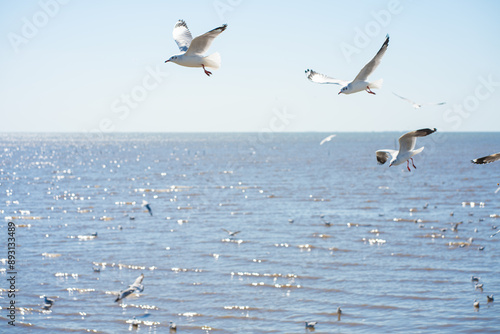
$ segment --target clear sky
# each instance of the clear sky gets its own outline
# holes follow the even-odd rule
[[[0,91],[1,131],[70,132],[98,131],[113,132],[319,131],[324,132],[357,131],[401,131],[433,126],[442,131],[498,131],[500,122],[500,1],[396,1],[282,1],[240,0],[180,1],[155,0],[143,1],[121,0],[98,1],[56,0],[0,1]],[[223,65],[209,78],[201,68],[188,68],[164,61],[179,51],[172,37],[172,29],[178,19],[184,19],[195,37],[227,22],[228,28],[213,43],[208,53],[220,52]],[[390,35],[389,47],[380,65],[370,79],[384,78],[384,85],[375,96],[362,92],[350,95],[337,95],[339,86],[314,84],[306,79],[304,71],[309,68],[336,78],[352,80],[382,45],[386,34]],[[419,102],[448,102],[441,106],[427,106],[416,111],[406,102],[394,96],[393,92]]]

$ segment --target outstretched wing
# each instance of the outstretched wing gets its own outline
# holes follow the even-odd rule
[[[187,55],[191,54],[191,55],[195,54],[200,55],[204,54],[208,49],[215,38],[227,28],[227,24],[225,24],[208,32],[193,39],[188,49],[185,54]]]
[[[471,161],[472,163],[477,164],[485,164],[490,163],[495,161],[500,160],[500,153],[497,153],[493,154],[472,160]]]
[[[433,133],[438,130],[436,128],[430,129],[432,128],[423,128],[425,129],[421,129],[406,133],[399,138],[399,152],[405,152],[413,150],[415,148],[416,140],[417,137],[421,137],[426,136]]]
[[[382,58],[386,51],[388,46],[389,40],[389,35],[387,35],[385,41],[380,49],[371,61],[366,64],[353,81],[366,81],[368,77],[376,68],[380,63]]]
[[[413,105],[414,103],[415,105],[415,102],[407,98],[401,96],[393,92],[394,95],[408,102]]]
[[[179,20],[174,27],[173,32],[173,37],[179,48],[181,52],[186,52],[188,49],[193,39],[185,21],[181,20]]]
[[[381,165],[386,163],[387,161],[388,160],[393,158],[398,155],[398,151],[390,149],[386,149],[382,150],[377,150],[376,153],[377,162]]]
[[[330,135],[323,139],[320,143],[320,145],[322,145],[326,142],[328,142],[332,140],[332,139],[337,135],[333,134],[331,135]]]
[[[335,84],[340,85],[343,87],[347,85],[348,81],[332,78],[309,69],[305,71],[305,72],[308,79],[313,82],[323,84]]]
[[[142,282],[144,278],[144,276],[142,273],[134,282],[130,287],[138,288],[139,287],[142,285]]]

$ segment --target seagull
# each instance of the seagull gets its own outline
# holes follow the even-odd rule
[[[500,230],[499,230],[494,233],[495,234],[490,235],[490,238],[495,236],[496,234],[500,233]]]
[[[143,273],[134,281],[135,282],[126,289],[121,291],[120,290],[120,295],[116,298],[115,302],[117,302],[127,297],[133,293],[137,291],[138,292],[143,292],[144,288],[143,284],[142,286],[142,281],[144,277]]]
[[[223,228],[221,229],[229,234],[229,236],[234,236],[242,231],[237,231],[233,232]]]
[[[493,295],[487,295],[487,302],[493,302],[494,300],[494,299]]]
[[[483,288],[483,284],[477,283],[475,285],[475,289],[479,289],[482,290]]]
[[[480,307],[480,303],[476,300],[475,299],[473,304],[474,308],[479,308]]]
[[[305,327],[308,328],[314,328],[317,323],[318,322],[306,321],[305,323]]]
[[[147,201],[143,200],[142,205],[143,206],[147,209],[150,215],[153,216],[152,210],[149,203]]]
[[[341,307],[340,309],[340,305],[337,309],[337,313],[339,316],[342,312]]]
[[[227,28],[227,23],[193,39],[185,21],[179,20],[175,25],[173,31],[173,37],[179,48],[182,53],[171,56],[165,63],[172,62],[182,66],[191,67],[202,67],[206,75],[209,76],[213,73],[206,70],[205,66],[210,68],[219,69],[221,61],[219,53],[214,53],[208,56],[202,56],[208,49],[215,38]]]
[[[169,327],[171,331],[176,331],[177,327],[177,326],[174,322],[170,321],[169,323]]]
[[[53,305],[54,304],[54,300],[49,298],[45,296],[43,296],[44,300],[44,305],[41,307],[46,310],[50,309]]]
[[[425,105],[442,105],[446,104],[446,102],[432,103],[427,103],[419,104],[409,99],[399,95],[393,92],[394,95],[410,103],[414,109],[418,109]]]
[[[478,282],[480,278],[475,276],[471,276],[471,281],[474,282]]]
[[[320,145],[322,145],[326,142],[328,142],[332,140],[336,135],[334,134],[331,135],[323,139],[320,143]]]
[[[493,154],[472,160],[471,161],[472,163],[477,164],[485,164],[494,162],[500,159],[500,153],[497,153]]]
[[[133,318],[126,321],[126,323],[128,323],[133,327],[138,327],[138,326],[140,323],[140,321],[135,318],[137,317],[133,316]]]
[[[367,81],[368,77],[376,68],[380,64],[381,60],[387,49],[389,41],[389,35],[387,35],[385,41],[380,49],[371,61],[366,64],[351,83],[349,81],[332,78],[309,69],[305,71],[307,78],[313,82],[323,84],[336,84],[342,87],[338,94],[351,94],[365,90],[369,93],[375,95],[371,88],[376,89],[380,89],[383,81],[382,79],[372,82]]]
[[[407,162],[407,168],[410,172],[409,161],[410,159],[414,168],[416,168],[413,161],[413,156],[421,152],[424,148],[423,146],[415,151],[416,138],[426,136],[432,134],[438,130],[435,128],[425,128],[406,133],[399,138],[399,151],[388,149],[380,150],[376,151],[377,160],[379,164],[384,164],[391,156],[391,160],[389,166],[398,165]]]

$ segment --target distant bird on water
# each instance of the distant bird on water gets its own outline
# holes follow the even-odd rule
[[[177,326],[174,322],[170,321],[169,323],[169,327],[170,331],[176,332],[175,331],[177,330]]]
[[[500,160],[500,153],[497,153],[493,154],[479,158],[470,161],[473,163],[476,164],[485,164],[494,162],[498,160]]]
[[[375,95],[375,93],[370,89],[380,89],[383,81],[382,79],[372,82],[367,82],[368,78],[381,62],[381,60],[387,49],[389,41],[389,36],[388,34],[382,46],[373,59],[364,66],[352,82],[349,81],[332,78],[309,69],[305,71],[307,78],[313,82],[323,84],[336,84],[342,87],[338,94],[351,94],[365,90],[369,93]]]
[[[406,133],[399,138],[399,151],[389,149],[377,150],[376,153],[377,160],[379,164],[384,164],[391,158],[389,166],[396,166],[401,164],[407,161],[407,167],[408,171],[411,171],[409,165],[410,159],[414,168],[416,168],[413,161],[413,156],[420,153],[425,148],[423,147],[415,150],[415,148],[417,137],[423,137],[431,134],[437,131],[436,128],[425,128]]]
[[[203,55],[209,48],[214,39],[227,28],[227,23],[193,39],[193,38],[184,20],[179,20],[175,25],[173,31],[173,37],[179,48],[182,53],[171,56],[165,63],[172,62],[185,67],[202,67],[206,75],[209,76],[213,74],[204,67],[209,67],[217,70],[220,66],[221,61],[219,53],[215,53],[208,56]]]
[[[149,203],[147,201],[143,200],[142,205],[143,206],[147,209],[150,215],[153,216],[152,210]]]
[[[54,304],[54,300],[45,296],[43,296],[44,300],[44,305],[42,305],[42,308],[46,310],[50,309],[53,305]]]
[[[471,281],[473,282],[477,282],[481,279],[480,278],[475,276],[471,276]]]
[[[480,303],[476,300],[475,299],[473,304],[474,308],[479,308],[480,307]]]
[[[487,295],[487,302],[493,302],[494,300],[494,299],[493,295]]]
[[[314,328],[317,323],[317,322],[310,321],[306,321],[305,323],[305,327],[308,328]]]
[[[136,292],[143,292],[144,288],[142,284],[143,278],[144,280],[144,275],[142,274],[134,281],[135,282],[126,289],[121,291],[120,290],[120,295],[116,298],[115,302],[118,302],[123,299]]]
[[[411,104],[414,109],[418,109],[424,106],[425,105],[442,105],[446,104],[445,102],[433,103],[426,103],[420,104],[413,101],[397,94],[393,92],[394,95],[406,101]]]

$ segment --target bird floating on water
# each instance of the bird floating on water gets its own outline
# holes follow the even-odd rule
[[[46,296],[42,296],[44,299],[44,304],[42,306],[43,309],[46,310],[50,309],[53,305],[54,304],[54,300],[50,298],[49,298]]]
[[[494,300],[494,299],[493,295],[487,295],[487,302],[493,302]]]
[[[307,78],[313,82],[323,84],[336,84],[342,87],[338,94],[351,94],[365,90],[369,93],[375,95],[375,93],[370,89],[380,89],[383,81],[382,79],[372,82],[367,82],[368,78],[380,63],[382,58],[386,51],[389,43],[389,36],[388,34],[382,46],[372,60],[365,65],[358,74],[353,81],[349,82],[349,81],[332,78],[309,69],[305,71]]]
[[[305,327],[308,328],[314,328],[317,323],[317,322],[310,321],[306,321],[305,323]]]
[[[171,56],[165,63],[172,62],[185,67],[202,67],[206,75],[209,76],[213,74],[204,67],[219,69],[221,61],[219,53],[215,53],[208,56],[203,55],[209,48],[214,39],[227,28],[227,23],[193,39],[185,21],[179,20],[175,25],[173,31],[173,37],[179,48],[182,53]]]
[[[425,128],[406,133],[399,138],[399,151],[389,149],[377,150],[376,153],[377,160],[379,164],[383,164],[391,158],[389,166],[395,166],[407,162],[407,168],[410,172],[409,161],[411,160],[413,167],[416,168],[413,161],[413,156],[420,153],[425,148],[423,147],[415,150],[416,141],[417,137],[423,137],[432,134],[438,130],[435,128]]]

